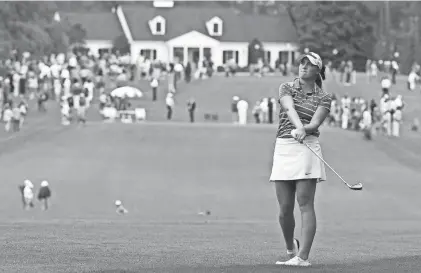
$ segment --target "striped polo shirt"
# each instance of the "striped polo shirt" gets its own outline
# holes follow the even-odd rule
[[[331,94],[326,92],[315,84],[315,87],[313,93],[309,94],[304,93],[302,89],[298,77],[294,81],[281,84],[279,88],[279,102],[282,97],[287,95],[292,96],[294,103],[296,111],[303,125],[309,124],[314,114],[319,106],[326,108],[330,112],[332,98]],[[279,125],[277,133],[277,138],[292,138],[290,133],[295,127],[290,121],[286,112],[281,107],[279,115]],[[318,137],[321,133],[317,131],[309,134]]]

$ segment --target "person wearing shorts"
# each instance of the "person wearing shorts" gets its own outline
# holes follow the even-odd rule
[[[270,181],[274,182],[280,210],[279,220],[285,241],[289,258],[286,262],[279,261],[275,264],[294,266],[310,266],[308,259],[316,230],[316,218],[314,206],[314,200],[317,182],[326,180],[325,166],[322,161],[307,148],[303,143],[307,144],[322,157],[321,147],[318,138],[320,134],[319,129],[330,112],[332,95],[322,90],[322,82],[325,78],[325,68],[319,55],[310,51],[299,59],[299,77],[290,82],[282,83],[279,88],[279,100],[280,106],[279,123],[273,159],[273,164]],[[301,212],[303,238],[301,248],[298,240],[294,238],[295,221],[294,213],[295,195]]]

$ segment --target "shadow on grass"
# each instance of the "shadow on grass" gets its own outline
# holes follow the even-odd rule
[[[322,273],[330,272],[334,273],[341,272],[395,272],[419,272],[421,265],[421,256],[405,256],[403,257],[399,257],[379,259],[361,263],[356,262],[352,263],[340,264],[314,265],[309,268],[293,268],[281,266],[264,264],[250,265],[234,265],[218,267],[192,267],[156,268],[140,268],[122,269],[91,271],[85,273],[137,273],[141,272],[178,273],[243,273],[259,273],[282,272],[303,272]]]

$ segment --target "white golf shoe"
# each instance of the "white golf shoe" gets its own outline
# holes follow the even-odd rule
[[[300,267],[307,267],[311,266],[311,263],[307,261],[309,260],[304,260],[301,258],[297,256],[295,256],[295,257],[285,262],[276,262],[277,265],[293,266]]]

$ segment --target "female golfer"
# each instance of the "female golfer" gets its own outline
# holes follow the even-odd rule
[[[307,144],[322,157],[321,148],[318,140],[319,134],[319,127],[328,115],[330,111],[332,96],[322,90],[322,82],[325,78],[325,68],[319,55],[310,51],[299,59],[299,77],[293,81],[281,84],[279,88],[280,118],[275,147],[270,181],[275,182],[276,193],[280,209],[279,221],[287,247],[287,253],[290,259],[285,262],[276,261],[276,264],[295,266],[310,266],[308,259],[316,230],[316,217],[314,207],[314,200],[317,182],[326,180],[325,166],[303,143]],[[302,243],[300,248],[298,239],[294,239],[295,220],[293,212],[295,199],[295,194],[301,212],[302,226]]]

